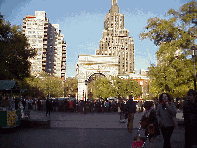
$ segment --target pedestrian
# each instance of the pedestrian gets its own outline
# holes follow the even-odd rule
[[[109,113],[111,110],[112,105],[110,99],[109,101]]]
[[[77,112],[76,109],[76,100],[74,100],[73,103],[73,111],[76,112]]]
[[[102,110],[101,104],[102,105],[100,101],[100,100],[99,98],[98,105],[98,112],[99,114]]]
[[[73,100],[70,100],[69,103],[69,111],[72,112],[73,112]]]
[[[25,110],[26,104],[26,103],[25,99],[22,100],[23,110]]]
[[[109,112],[109,104],[108,99],[105,104],[106,108],[106,112]]]
[[[153,99],[154,103],[154,108],[156,111],[159,103],[159,102],[157,97],[156,97]]]
[[[183,112],[185,128],[185,148],[188,148],[197,147],[197,99],[196,101],[197,94],[195,90],[190,89],[187,93],[187,100],[184,102],[183,107]]]
[[[90,113],[93,113],[93,101],[91,99],[89,102],[90,109]]]
[[[171,100],[170,95],[167,93],[162,93],[159,97],[159,101],[160,103],[157,108],[157,114],[159,125],[161,129],[162,134],[164,139],[164,144],[163,148],[171,148],[170,139],[174,129],[175,124],[174,123],[173,117],[176,117],[176,108],[174,104]]]
[[[126,106],[126,102],[125,105],[123,101],[121,101],[120,108],[120,121],[121,123],[125,123],[127,121],[124,121],[128,118],[125,116],[125,113],[126,109],[125,111]]]
[[[141,110],[142,102],[140,101],[139,100],[137,104],[138,108],[137,106],[137,111],[140,112]]]
[[[33,110],[35,110],[35,106],[36,102],[35,104],[35,99],[33,99],[32,104]]]
[[[52,109],[52,104],[51,100],[48,99],[50,98],[47,98],[46,103],[46,117],[48,113],[50,118],[50,113]]]
[[[148,101],[147,100],[144,104],[145,111],[142,117],[140,122],[141,122],[145,121],[144,125],[145,126],[141,127],[145,129],[145,136],[148,136],[149,138],[149,142],[150,140],[153,144],[153,148],[154,146],[154,140],[156,136],[160,135],[159,125],[158,122],[157,118],[156,111],[154,108],[154,106],[152,102]]]
[[[136,113],[136,104],[133,100],[133,99],[132,95],[129,95],[129,99],[126,103],[126,110],[128,113],[128,125],[127,123],[128,132],[132,133],[133,125],[134,114]]]
[[[56,112],[59,111],[59,102],[57,98],[55,101],[55,110]]]
[[[139,136],[134,136],[134,140],[131,146],[131,148],[142,148],[142,147],[144,143],[140,138]]]
[[[55,111],[55,108],[56,100],[53,100],[52,103],[53,111]]]
[[[112,100],[111,104],[112,106],[112,111],[115,112],[115,100]]]

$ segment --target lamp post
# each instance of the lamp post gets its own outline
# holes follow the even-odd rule
[[[195,46],[192,46],[191,49],[193,52],[192,56],[194,63],[194,89],[196,92],[196,77],[195,64],[195,60],[196,56],[195,52],[197,49]]]

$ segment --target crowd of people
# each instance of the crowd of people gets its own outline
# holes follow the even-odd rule
[[[161,134],[164,140],[164,144],[163,148],[171,148],[170,140],[174,129],[178,129],[178,125],[176,119],[177,110],[182,109],[184,118],[185,128],[185,148],[192,148],[193,145],[197,146],[197,138],[196,134],[197,130],[197,94],[195,90],[188,90],[186,99],[182,104],[179,100],[176,104],[168,93],[162,93],[158,99],[153,99],[153,101],[137,101],[139,102],[134,101],[132,96],[130,95],[128,100],[117,100],[119,101],[111,100],[107,100],[103,101],[97,100],[89,100],[85,101],[81,100],[77,102],[76,100],[69,100],[47,99],[37,99],[39,100],[34,99],[27,101],[23,101],[22,103],[25,107],[28,102],[28,108],[35,110],[46,110],[46,116],[49,115],[51,111],[56,112],[71,112],[92,113],[96,112],[100,113],[109,112],[118,112],[123,113],[125,117],[128,121],[127,126],[128,132],[132,133],[133,127],[134,114],[137,112],[143,112],[143,115],[139,123],[141,127],[145,129],[145,135],[149,137],[149,139],[154,145],[154,141],[155,137]],[[139,137],[135,137],[134,144],[133,142],[132,147],[135,147],[135,144],[140,145],[138,144],[142,142]]]

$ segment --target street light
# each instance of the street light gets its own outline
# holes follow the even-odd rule
[[[193,50],[192,59],[193,57],[194,65],[194,89],[196,92],[196,77],[195,64],[195,59],[196,57],[195,52],[197,49],[194,45],[193,47],[192,45],[191,50]]]

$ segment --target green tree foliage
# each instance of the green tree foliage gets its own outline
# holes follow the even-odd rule
[[[10,79],[21,80],[29,76],[30,72],[29,73],[30,65],[28,58],[34,57],[35,53],[34,49],[30,49],[26,38],[22,33],[22,30],[20,26],[11,25],[10,23],[4,20],[2,15],[0,15],[0,75],[1,79]]]
[[[174,97],[182,97],[185,95],[189,88],[192,88],[193,80],[193,61],[187,57],[191,52],[190,48],[194,45],[195,47],[195,40],[197,36],[197,3],[193,1],[192,2],[185,4],[177,11],[170,9],[165,15],[167,19],[154,18],[150,18],[144,32],[140,34],[141,39],[145,39],[149,38],[156,45],[160,47],[156,53],[158,61],[157,65],[151,65],[150,69],[148,74],[151,79],[150,88],[150,93],[152,97],[157,96],[163,92],[167,92]]]
[[[103,78],[97,79],[95,82],[95,96],[100,99],[100,98],[104,98],[104,99],[109,97],[110,95],[111,97],[111,92],[112,86],[110,81],[105,77]]]
[[[63,97],[64,85],[62,80],[58,78],[48,74],[44,74],[38,79],[40,79],[39,84],[40,88],[45,96],[49,96],[50,94],[50,97]]]
[[[22,81],[19,83],[21,87],[27,89],[27,92],[26,90],[25,95],[32,97],[38,98],[49,97],[50,94],[50,97],[63,97],[64,85],[62,80],[58,78],[48,74],[42,73],[40,77],[38,78],[36,78],[33,76],[26,78]]]
[[[75,78],[67,78],[64,84],[64,96],[68,97],[68,96],[72,97],[76,97],[76,93],[78,92],[78,80]]]
[[[136,80],[133,80],[129,78],[127,79],[123,79],[116,77],[113,81],[112,79],[114,86],[115,90],[117,95],[118,96],[122,98],[126,98],[124,97],[131,95],[132,93],[133,97],[139,97],[142,93],[142,89],[141,87]]]
[[[130,79],[123,79],[116,77],[111,79],[113,80],[109,81],[105,76],[104,78],[98,79],[95,82],[95,93],[97,98],[105,98],[103,99],[110,97],[117,97],[125,98],[131,94],[135,97],[137,97],[141,95],[142,93],[142,89],[140,85],[139,85],[137,81]]]

